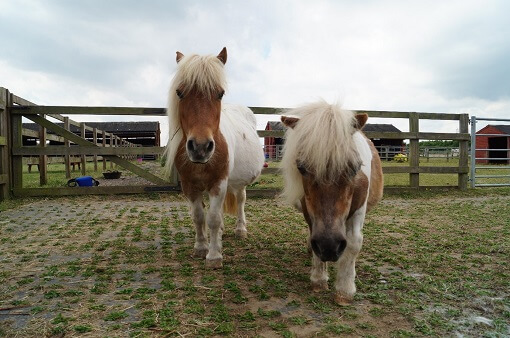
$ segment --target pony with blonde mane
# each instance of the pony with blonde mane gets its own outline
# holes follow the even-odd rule
[[[328,290],[328,278],[327,261],[336,262],[337,272],[335,287],[335,301],[342,305],[351,303],[356,292],[355,281],[355,262],[362,245],[363,238],[362,231],[365,215],[382,197],[383,189],[383,180],[381,164],[378,153],[373,144],[361,131],[367,120],[367,114],[355,115],[352,111],[343,110],[337,105],[331,105],[321,101],[288,111],[289,116],[282,116],[281,120],[288,127],[282,163],[285,185],[283,194],[287,201],[302,211],[310,230],[309,243],[312,253],[311,283],[314,291]]]
[[[206,267],[217,268],[222,267],[223,205],[226,211],[237,215],[235,234],[242,238],[247,236],[246,222],[244,208],[246,197],[246,186],[254,182],[261,172],[264,160],[263,151],[258,139],[255,116],[249,108],[243,106],[222,104],[222,99],[226,89],[224,66],[227,60],[227,52],[224,48],[217,56],[184,55],[178,51],[176,59],[178,68],[170,87],[167,112],[169,119],[170,138],[166,150],[166,162],[165,167],[168,175],[174,165],[179,174],[183,192],[190,202],[192,218],[196,229],[194,252],[195,257],[206,258]],[[208,192],[210,204],[209,211],[205,215],[203,199],[204,192]],[[206,222],[210,231],[210,240],[208,244]]]

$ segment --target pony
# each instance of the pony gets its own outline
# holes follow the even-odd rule
[[[311,282],[313,291],[318,292],[328,289],[328,277],[327,262],[335,262],[337,270],[334,298],[337,304],[346,305],[351,303],[356,292],[355,279],[355,262],[362,245],[363,238],[362,230],[366,213],[383,197],[383,178],[380,158],[373,144],[361,131],[368,118],[366,114],[355,114],[351,111],[341,109],[339,105],[318,101],[289,111],[287,116],[282,116],[281,120],[287,128],[286,139],[281,167],[284,175],[284,186],[283,195],[287,201],[295,206],[302,212],[309,227],[308,247],[312,254]]]
[[[168,98],[167,114],[169,118],[170,138],[165,151],[166,160],[165,165],[166,174],[170,175],[174,164],[180,177],[182,190],[190,204],[192,218],[196,231],[194,250],[194,257],[206,258],[206,268],[222,268],[223,205],[226,212],[237,215],[235,235],[244,239],[247,235],[244,207],[246,199],[246,186],[254,182],[260,174],[264,163],[264,155],[256,130],[256,120],[252,111],[246,106],[221,104],[226,88],[226,78],[224,69],[227,59],[227,51],[224,47],[218,55],[194,55],[184,56],[181,52],[176,52],[177,70],[171,82]],[[207,215],[204,210],[203,193],[208,193],[210,205]],[[210,233],[209,244],[207,237],[206,222]]]

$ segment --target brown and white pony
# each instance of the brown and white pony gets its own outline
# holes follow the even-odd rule
[[[370,140],[360,131],[368,119],[366,114],[355,115],[352,111],[343,110],[337,105],[331,105],[321,101],[289,111],[288,114],[296,117],[283,116],[281,120],[288,127],[282,165],[285,184],[284,195],[288,201],[302,211],[310,231],[309,243],[313,253],[311,275],[312,287],[314,291],[328,290],[328,278],[327,261],[336,262],[337,274],[335,285],[335,301],[339,304],[350,304],[356,291],[355,282],[355,261],[361,248],[363,239],[362,229],[366,213],[382,198],[383,188],[383,179],[380,159],[377,151]]]
[[[244,207],[246,196],[246,186],[252,183],[260,174],[264,160],[263,151],[258,139],[255,116],[251,110],[244,106],[221,104],[226,87],[224,65],[227,60],[227,52],[224,48],[217,56],[184,55],[177,51],[178,69],[172,81],[169,93],[168,108],[170,138],[166,151],[166,169],[168,173],[174,163],[180,176],[183,192],[190,202],[192,217],[196,230],[194,256],[206,258],[206,267],[217,268],[222,266],[223,205],[227,199],[226,212],[237,213],[236,235],[245,238],[247,234]],[[209,194],[210,208],[205,216],[203,198],[204,191]],[[210,231],[210,240],[208,244],[206,222]]]

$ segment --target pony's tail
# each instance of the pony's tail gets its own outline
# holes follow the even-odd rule
[[[233,215],[237,215],[237,199],[235,194],[227,191],[224,202],[223,207],[223,211],[228,214]]]

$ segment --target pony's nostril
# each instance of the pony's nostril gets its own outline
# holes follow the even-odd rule
[[[209,141],[206,148],[207,152],[212,152],[214,148],[214,141]]]
[[[337,255],[341,255],[346,247],[347,244],[346,240],[341,240],[337,248]]]
[[[187,149],[190,151],[194,151],[195,149],[195,144],[194,140],[191,140],[191,139],[187,141]]]

